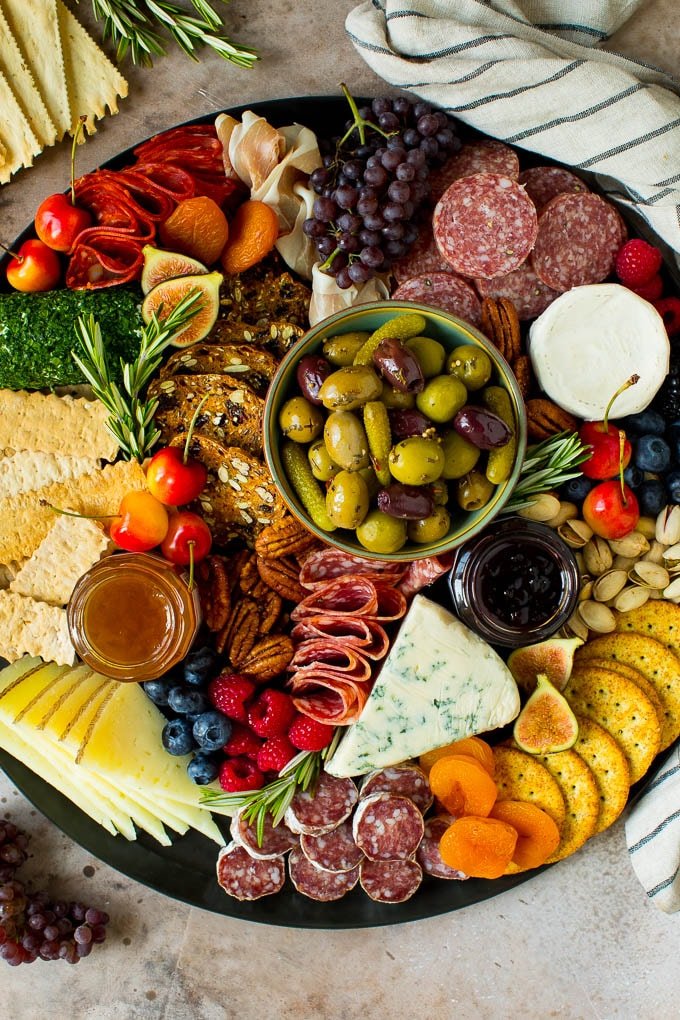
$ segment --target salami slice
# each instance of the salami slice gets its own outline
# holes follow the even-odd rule
[[[413,858],[424,832],[424,825],[421,813],[411,800],[405,797],[388,793],[375,793],[360,801],[353,819],[353,833],[356,843],[368,858],[375,861],[402,860]]]
[[[245,809],[240,809],[232,818],[230,826],[230,833],[234,842],[245,849],[253,857],[260,860],[274,859],[284,854],[299,843],[299,838],[282,822],[274,828],[270,814],[266,814],[261,845],[258,841],[256,825],[248,822],[243,816]]]
[[[363,852],[357,847],[352,834],[352,825],[350,821],[345,821],[328,833],[316,836],[303,834],[300,838],[300,848],[309,861],[318,868],[333,872],[348,872],[354,870],[361,862],[364,856]]]
[[[377,574],[390,583],[395,583],[401,578],[405,569],[403,565],[386,561],[369,560],[331,547],[326,546],[311,551],[302,562],[299,579],[303,587],[313,590],[325,582],[349,574],[371,575]]]
[[[404,300],[422,303],[449,312],[478,327],[481,322],[481,303],[477,294],[471,285],[461,277],[454,273],[450,271],[426,273],[403,282],[392,295],[393,300]]]
[[[328,725],[342,726],[351,725],[357,721],[363,710],[370,693],[371,685],[364,683],[357,683],[340,674],[335,674],[324,667],[310,668],[303,671],[299,671],[290,678],[289,686],[293,695],[293,703],[297,710],[318,722]]]
[[[348,616],[367,617],[379,622],[387,622],[402,618],[406,610],[406,601],[402,593],[389,585],[381,583],[379,576],[374,579],[360,574],[350,574],[330,580],[320,585],[308,596],[299,603],[291,613],[291,619],[296,622],[321,613],[331,613],[337,616]]]
[[[311,899],[322,902],[338,900],[354,888],[359,880],[359,866],[347,871],[331,871],[318,867],[309,860],[300,849],[294,849],[289,858],[289,872],[291,880],[297,891],[301,894]]]
[[[364,860],[360,867],[360,883],[366,894],[375,902],[392,904],[404,902],[412,897],[418,889],[422,881],[422,869],[416,861],[410,860],[403,860],[380,862]]]
[[[339,639],[320,638],[304,641],[298,646],[288,667],[292,671],[304,673],[305,668],[310,666],[316,669],[321,666],[328,667],[329,672],[349,677],[358,682],[367,681],[371,676],[371,665],[363,655],[355,649],[347,647]]]
[[[284,885],[286,876],[285,860],[283,856],[265,860],[257,860],[242,847],[232,842],[219,851],[216,868],[218,883],[227,894],[241,901],[250,901],[279,892]]]
[[[389,639],[384,628],[376,622],[362,617],[337,617],[331,614],[317,614],[297,623],[291,632],[291,637],[294,643],[317,638],[323,639],[328,638],[341,641],[344,647],[358,649],[367,659],[378,660],[384,657],[389,647]]]
[[[65,277],[66,286],[72,289],[95,289],[130,282],[141,275],[144,259],[142,252],[143,243],[123,230],[96,226],[85,229],[78,235],[71,254]]]
[[[362,783],[360,791],[360,801],[376,793],[388,793],[409,798],[423,815],[433,803],[433,798],[427,777],[423,771],[416,765],[406,764],[399,766],[392,766],[377,770],[367,774]]]
[[[416,854],[416,859],[425,873],[433,877],[448,880],[464,880],[470,877],[463,872],[450,867],[442,860],[439,846],[441,838],[446,830],[455,819],[451,816],[445,815],[426,819],[424,834]]]
[[[423,588],[437,580],[451,568],[453,561],[453,553],[435,557],[427,557],[423,559],[412,561],[399,585],[399,589],[408,600]]]
[[[520,320],[529,320],[537,317],[558,297],[560,292],[549,287],[538,278],[531,263],[531,259],[527,259],[520,267],[505,276],[495,278],[491,280],[476,279],[475,284],[481,297],[500,298],[508,298],[515,306]]]
[[[418,276],[448,270],[448,265],[442,257],[438,249],[433,235],[431,218],[422,223],[418,237],[405,256],[393,263],[392,273],[399,284]]]
[[[442,196],[435,209],[433,217],[433,232],[441,254],[453,270],[465,276],[489,278],[506,275],[522,264],[533,247],[537,234],[537,216],[535,206],[521,185],[506,176],[499,174],[477,174],[456,180]]]
[[[322,770],[315,788],[305,791],[298,791],[285,814],[285,822],[292,831],[301,834],[320,835],[334,829],[349,817],[358,800],[358,791],[353,781],[349,779],[337,779]]]
[[[452,156],[439,168],[431,171],[429,178],[431,203],[435,204],[453,182],[464,177],[480,173],[489,173],[500,174],[514,180],[518,180],[519,170],[519,160],[515,152],[504,143],[493,139],[484,139],[465,144],[458,153]]]
[[[519,174],[519,183],[525,187],[527,193],[536,206],[539,213],[546,204],[558,194],[567,193],[582,193],[590,191],[585,182],[569,170],[555,166],[538,166],[527,169]]]
[[[613,272],[617,253],[621,245],[622,231],[621,218],[614,206],[592,193],[563,193],[550,200],[541,213],[538,232],[532,258],[533,269],[542,282],[557,291],[564,292],[574,287],[602,282]]]

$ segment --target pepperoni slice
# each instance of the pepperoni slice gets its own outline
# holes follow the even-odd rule
[[[324,638],[339,639],[345,647],[358,650],[366,657],[372,660],[379,660],[388,652],[389,641],[386,631],[380,624],[362,617],[337,617],[332,614],[317,614],[297,623],[291,632],[291,638],[296,643],[309,639]]]
[[[433,797],[427,777],[419,766],[410,764],[379,769],[367,774],[362,783],[360,791],[361,801],[375,793],[388,793],[409,798],[423,815],[431,806],[433,802]]]
[[[356,843],[368,858],[375,861],[402,860],[413,858],[424,832],[424,826],[422,814],[411,800],[406,797],[389,793],[374,793],[360,801],[353,819],[353,833]]]
[[[358,793],[355,783],[350,779],[332,777],[322,770],[314,788],[304,791],[299,790],[295,795],[285,815],[286,824],[293,832],[311,835],[321,835],[337,827],[349,817],[358,800]]]
[[[319,867],[312,863],[304,854],[301,849],[294,849],[289,858],[289,872],[291,880],[297,891],[308,898],[322,902],[334,901],[341,898],[354,888],[359,880],[359,866],[347,871],[330,871]]]
[[[463,872],[450,867],[442,859],[439,847],[442,835],[455,819],[451,816],[445,815],[431,818],[425,821],[425,829],[423,837],[416,853],[416,860],[420,865],[425,873],[437,878],[449,880],[466,880],[469,876]]]
[[[519,183],[525,187],[527,193],[536,206],[539,212],[556,195],[568,192],[573,193],[581,193],[590,191],[585,182],[569,170],[555,166],[536,166],[523,171],[519,176]]]
[[[375,902],[392,904],[404,902],[412,897],[418,889],[422,881],[422,869],[416,861],[410,860],[401,860],[376,862],[365,859],[360,866],[360,883],[366,894]]]
[[[232,842],[220,850],[216,866],[218,883],[227,894],[241,901],[251,901],[279,892],[284,885],[286,876],[285,860],[283,856],[265,860],[257,860],[242,847]]]
[[[500,298],[508,298],[515,306],[520,320],[529,320],[537,317],[558,297],[560,292],[551,288],[538,278],[531,264],[531,259],[527,259],[520,267],[505,276],[495,278],[491,280],[476,279],[475,284],[481,297]]]
[[[363,852],[357,847],[352,834],[352,825],[350,821],[345,821],[330,832],[316,836],[304,834],[300,837],[300,848],[309,861],[317,867],[332,872],[348,872],[356,868],[361,862],[364,856]]]
[[[501,174],[516,181],[519,174],[519,160],[515,152],[505,143],[492,139],[483,139],[465,144],[458,153],[452,156],[439,168],[431,171],[428,180],[430,187],[430,197],[434,205],[453,182],[464,177],[480,173],[488,173]]]
[[[286,853],[300,842],[283,821],[274,828],[270,814],[265,814],[262,841],[258,841],[256,824],[250,823],[244,818],[245,809],[240,809],[232,818],[230,826],[230,833],[234,842],[245,849],[253,857],[260,860],[274,859]]]
[[[447,311],[476,326],[481,325],[481,301],[473,288],[466,280],[454,273],[450,271],[426,273],[408,280],[401,284],[392,295],[393,300],[404,300],[422,303]]]

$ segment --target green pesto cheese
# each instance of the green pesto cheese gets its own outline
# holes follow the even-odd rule
[[[0,293],[0,387],[14,390],[51,388],[58,386],[81,384],[86,381],[71,355],[71,351],[80,352],[80,342],[76,327],[78,317],[92,314],[100,326],[112,376],[118,381],[121,377],[120,360],[132,361],[138,352],[143,324],[140,311],[141,296],[136,288],[112,287],[91,291],[62,289],[36,293]]]

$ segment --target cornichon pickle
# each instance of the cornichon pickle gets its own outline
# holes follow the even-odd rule
[[[364,331],[356,331],[329,338],[323,345],[323,355],[334,365],[340,367],[352,365],[356,354],[366,341],[370,334]]]
[[[354,530],[364,520],[369,509],[369,494],[367,485],[359,472],[349,472],[343,470],[332,479],[326,492],[326,509],[329,517],[337,527]]]
[[[340,467],[333,462],[327,450],[323,439],[319,439],[311,444],[308,449],[308,457],[313,475],[318,480],[324,482],[328,481],[332,478],[340,471]]]
[[[327,514],[325,496],[319,484],[313,475],[306,452],[303,447],[287,439],[282,445],[281,452],[282,460],[286,474],[294,490],[315,525],[324,531],[331,532],[335,530],[336,526]]]
[[[367,366],[347,366],[339,369],[329,375],[324,381],[318,393],[319,398],[325,407],[330,410],[351,410],[360,407],[368,401],[377,399],[382,392],[383,384],[374,370]]]
[[[390,484],[391,476],[388,460],[392,444],[391,431],[387,410],[381,401],[371,401],[364,405],[364,426],[368,442],[371,459],[377,479],[383,487]]]
[[[426,319],[418,313],[409,313],[389,319],[374,331],[360,348],[354,358],[354,365],[371,365],[374,352],[382,340],[389,337],[404,341],[422,333],[426,326]]]
[[[330,414],[324,427],[324,439],[328,453],[332,460],[342,468],[346,470],[355,471],[370,466],[368,442],[362,423],[351,411],[335,411]]]
[[[496,486],[504,482],[511,476],[517,452],[517,431],[511,402],[508,392],[500,386],[488,386],[482,392],[481,396],[486,407],[501,418],[511,428],[511,436],[509,440],[504,446],[489,451],[486,469],[486,478]]]

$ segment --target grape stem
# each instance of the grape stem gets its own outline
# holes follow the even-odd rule
[[[337,247],[320,266],[319,269],[323,272],[327,271],[331,266],[336,257],[339,253],[341,249]]]
[[[365,133],[367,127],[375,131],[383,137],[387,139],[397,132],[385,132],[377,125],[361,117],[356,103],[350,92],[344,83],[340,83],[340,87],[347,101],[353,116],[353,122],[337,145],[337,149],[341,149],[354,130],[358,131],[361,146],[365,144]]]

